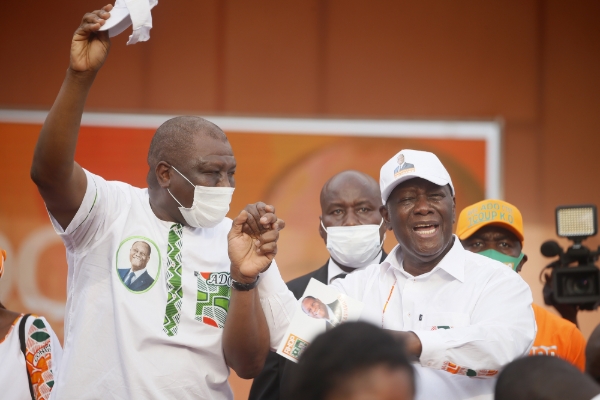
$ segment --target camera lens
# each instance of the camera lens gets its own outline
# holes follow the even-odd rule
[[[567,287],[567,293],[574,295],[585,295],[593,293],[593,284],[591,280],[584,277],[580,278],[574,279],[568,279],[565,283]]]
[[[596,280],[594,276],[587,273],[577,273],[576,271],[572,271],[573,273],[562,277],[564,278],[562,286],[564,295],[569,296],[583,296],[594,295],[596,292]]]

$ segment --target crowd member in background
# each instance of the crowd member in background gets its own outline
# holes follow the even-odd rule
[[[600,400],[600,386],[589,377],[581,372],[571,364],[557,357],[545,356],[533,356],[516,360],[506,366],[499,375],[495,390],[495,400]]]
[[[140,189],[122,182],[108,181],[83,169],[74,160],[79,128],[87,95],[99,70],[107,57],[110,44],[107,32],[98,31],[110,16],[111,4],[86,15],[72,38],[70,60],[65,80],[40,132],[31,169],[31,176],[44,200],[54,227],[67,248],[68,280],[65,328],[65,352],[53,391],[57,398],[88,399],[108,398],[131,399],[232,399],[232,393],[228,383],[229,366],[246,379],[260,372],[269,349],[280,344],[272,321],[290,321],[286,309],[286,299],[294,300],[280,276],[275,263],[267,270],[277,250],[276,243],[282,222],[275,217],[273,207],[259,203],[247,207],[234,222],[226,218],[235,184],[236,161],[226,135],[217,126],[199,117],[177,117],[164,122],[153,136],[148,155],[148,189]],[[143,290],[134,290],[118,270],[131,267],[130,248],[142,240],[149,248],[144,267],[152,279]],[[256,271],[250,280],[244,273],[246,269]]]
[[[317,337],[300,357],[297,371],[290,381],[290,385],[283,388],[284,399],[295,400],[359,400],[363,399],[376,400],[412,400],[415,394],[414,371],[404,350],[404,346],[396,341],[389,333],[375,326],[362,322],[349,322],[333,329]]]
[[[297,299],[301,298],[311,278],[315,279],[325,284],[329,284],[337,279],[343,279],[347,274],[364,269],[369,265],[381,263],[387,255],[382,248],[386,227],[379,211],[381,204],[381,194],[377,182],[367,174],[350,170],[335,175],[324,184],[320,194],[321,216],[320,215],[319,234],[323,239],[330,254],[330,258],[321,268],[286,283]],[[269,353],[263,371],[253,380],[249,400],[269,400],[282,399],[282,390],[289,386],[292,376],[297,372],[297,364],[275,353]]]
[[[458,220],[456,233],[465,249],[504,263],[519,274],[528,257],[522,251],[524,239],[522,214],[514,205],[503,201],[490,199],[473,204],[461,211]],[[557,316],[536,304],[532,304],[537,324],[537,334],[529,355],[546,355],[557,356],[573,364],[583,372],[585,368],[585,339],[582,334],[574,324]]]
[[[525,282],[499,262],[464,250],[459,240],[452,233],[455,220],[455,194],[450,176],[440,161],[433,153],[403,149],[381,167],[380,184],[383,206],[379,210],[399,243],[382,263],[370,266],[331,284],[341,292],[364,303],[361,319],[388,330],[406,343],[408,355],[419,360],[415,367],[418,399],[461,399],[470,398],[487,399],[492,397],[496,374],[501,367],[514,359],[527,354],[535,336],[535,321],[531,306],[532,298],[530,289]]]
[[[62,349],[59,341],[51,327],[44,317],[20,313],[8,310],[0,302],[0,390],[2,399],[24,399],[45,400],[49,399],[60,364],[62,356]],[[0,248],[0,278],[2,277],[7,256],[4,250]]]
[[[586,362],[586,366],[585,370],[594,380],[600,384],[600,324],[594,330],[590,336],[585,350]]]

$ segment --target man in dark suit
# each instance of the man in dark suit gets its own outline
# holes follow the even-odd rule
[[[347,274],[372,264],[379,264],[387,256],[381,247],[387,227],[383,222],[379,209],[382,204],[381,195],[378,183],[368,175],[357,171],[344,171],[334,176],[323,186],[320,196],[321,210],[319,232],[332,256],[321,268],[288,282],[287,285],[297,299],[301,298],[311,278],[315,279],[325,284],[329,284],[336,279],[343,279]],[[297,365],[275,353],[270,353],[261,374],[255,378],[250,393],[249,400],[269,400],[282,399],[281,394],[291,381],[291,377],[297,372]]]
[[[132,291],[141,291],[145,290],[151,286],[154,280],[148,273],[146,269],[147,264],[150,258],[151,248],[149,244],[144,241],[135,241],[130,250],[130,258],[131,268],[118,269],[120,277],[124,284]]]

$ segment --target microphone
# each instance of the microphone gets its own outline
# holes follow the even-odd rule
[[[551,240],[544,242],[541,246],[541,252],[543,256],[548,257],[562,256],[563,255],[563,251],[562,249],[556,241]]]

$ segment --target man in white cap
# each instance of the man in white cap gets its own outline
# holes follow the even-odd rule
[[[455,216],[455,194],[450,176],[438,158],[433,153],[410,150],[402,150],[381,167],[380,182],[383,205],[380,210],[385,221],[392,229],[399,244],[381,264],[371,266],[332,283],[338,290],[364,303],[362,319],[388,330],[405,343],[407,350],[418,362],[415,366],[417,377],[417,399],[492,399],[495,379],[501,367],[516,358],[527,355],[536,334],[535,318],[531,307],[532,296],[528,285],[500,262],[466,251],[452,232]]]

